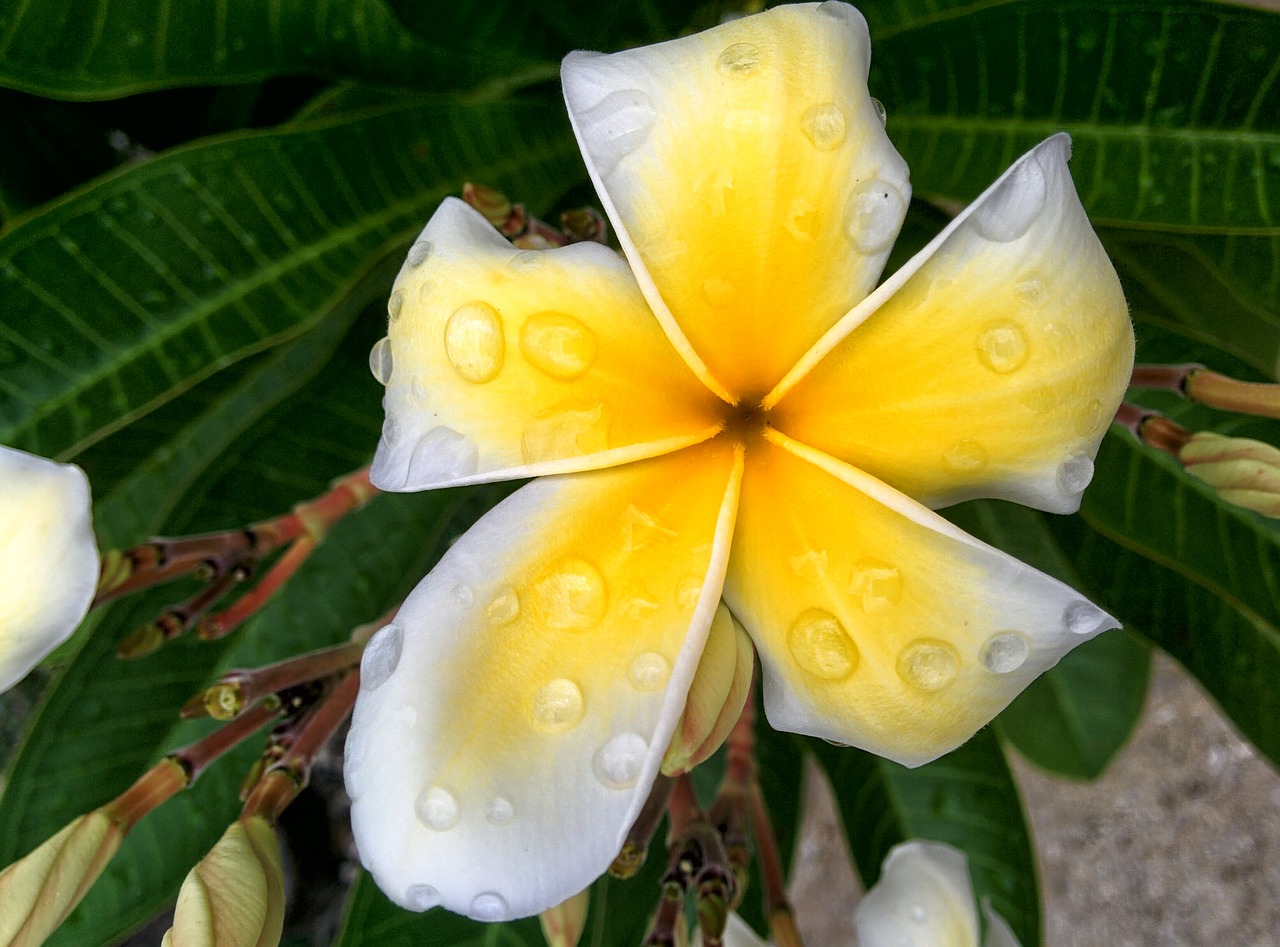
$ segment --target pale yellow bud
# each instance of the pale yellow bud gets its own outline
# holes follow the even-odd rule
[[[246,816],[232,824],[211,851],[187,875],[178,895],[173,926],[165,935],[162,947],[275,947],[279,942],[283,927],[285,901],[278,840],[271,825],[260,816]]]
[[[5,947],[37,947],[61,924],[83,897],[121,845],[124,833],[120,826],[100,809],[75,820],[22,859],[0,872],[0,946]]]
[[[561,903],[545,910],[539,915],[539,919],[543,935],[548,947],[576,947],[584,930],[590,901],[590,889],[585,889]]]
[[[1280,517],[1280,450],[1270,444],[1250,439],[1228,437],[1209,432],[1197,432],[1179,451],[1178,457],[1189,473],[1211,486],[1225,502],[1272,517]]]
[[[661,767],[663,773],[672,776],[687,772],[714,754],[724,742],[741,714],[749,691],[753,672],[754,652],[749,636],[724,605],[720,604],[713,619],[708,638],[691,686],[683,713],[669,745]]]

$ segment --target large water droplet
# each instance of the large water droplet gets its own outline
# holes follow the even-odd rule
[[[428,884],[416,884],[407,889],[404,900],[407,907],[412,910],[419,911],[425,911],[438,906],[442,903],[442,898],[438,890]]]
[[[961,439],[948,447],[942,457],[944,468],[953,475],[966,476],[974,474],[982,470],[988,465],[989,459],[986,449],[977,441],[970,439]]]
[[[409,482],[421,484],[461,478],[475,474],[479,466],[478,448],[472,439],[450,428],[441,426],[431,429],[419,439],[410,458],[408,468]]]
[[[906,205],[901,192],[893,185],[883,180],[871,180],[860,185],[851,193],[844,219],[844,231],[847,238],[858,251],[865,254],[876,254],[886,249],[894,242],[906,211]]]
[[[813,608],[801,613],[792,624],[787,635],[788,647],[795,661],[808,674],[822,681],[838,681],[848,677],[855,671],[858,661],[858,653],[856,647],[843,626],[835,616],[824,610]]]
[[[1030,640],[1021,633],[1009,631],[993,635],[984,642],[980,652],[980,659],[987,670],[997,674],[1006,674],[1015,671],[1025,663],[1030,651]]]
[[[563,733],[575,727],[581,720],[586,710],[582,693],[575,683],[563,677],[548,682],[534,694],[530,708],[530,720],[536,728],[546,734]]]
[[[602,451],[607,448],[609,415],[604,405],[585,406],[576,402],[564,402],[536,416],[527,424],[522,437],[522,454],[526,463],[564,459]]]
[[[448,359],[459,376],[468,382],[482,384],[492,380],[501,370],[505,354],[505,337],[500,317],[494,308],[483,302],[473,302],[461,306],[449,318],[444,329],[444,342]]]
[[[413,244],[408,252],[406,259],[408,266],[416,268],[422,264],[430,255],[433,249],[432,244],[428,241],[420,239]]]
[[[911,642],[900,653],[897,663],[897,672],[906,683],[924,692],[933,692],[944,688],[955,679],[959,668],[959,657],[955,648],[949,643],[935,639],[921,638]]]
[[[415,803],[415,810],[420,821],[429,828],[439,831],[445,831],[456,825],[459,817],[459,808],[456,800],[451,793],[439,786],[428,786],[419,795]]]
[[[820,151],[830,151],[836,149],[847,139],[847,122],[843,110],[834,101],[814,105],[805,110],[801,117],[800,123],[802,131],[813,147]]]
[[[596,357],[598,345],[596,334],[578,319],[566,313],[546,311],[533,314],[524,321],[520,333],[520,349],[527,361],[550,376],[562,380],[573,380],[584,374],[592,365]]]
[[[854,601],[864,612],[873,613],[891,606],[900,600],[903,588],[903,580],[899,569],[891,564],[873,557],[865,557],[855,562],[851,574],[848,590]]]
[[[1092,634],[1107,621],[1107,616],[1103,611],[1087,601],[1076,601],[1067,607],[1063,616],[1063,624],[1070,633],[1080,635]]]
[[[532,605],[545,626],[551,630],[580,632],[595,626],[604,616],[608,602],[606,583],[598,568],[581,558],[567,558],[562,560],[548,573],[534,584],[532,590]]]
[[[377,631],[370,639],[362,655],[360,685],[363,691],[372,691],[383,685],[390,677],[398,665],[402,653],[403,635],[402,630],[398,624],[392,622]]]
[[[513,821],[515,813],[513,802],[503,797],[495,797],[486,805],[485,818],[493,825],[508,825]]]
[[[1047,193],[1047,184],[1044,170],[1036,155],[1030,154],[1017,163],[995,192],[982,201],[975,209],[970,220],[975,230],[986,239],[997,242],[1007,242],[1017,239],[1027,232],[1042,211]]]
[[[644,144],[656,120],[656,111],[649,95],[637,89],[613,91],[596,105],[580,114],[580,124],[589,135],[589,150],[602,177],[610,177],[621,161]]]
[[[495,892],[483,892],[474,898],[469,908],[469,916],[475,920],[486,922],[496,922],[504,919],[509,911],[508,906],[504,898]]]
[[[510,587],[506,587],[498,592],[491,601],[486,611],[487,620],[495,627],[509,624],[519,616],[520,610],[520,602],[516,591]]]
[[[1013,322],[1002,320],[987,324],[978,334],[975,341],[975,348],[979,361],[990,370],[999,374],[1008,374],[1018,369],[1026,362],[1029,352],[1029,345],[1025,334],[1021,328]]]
[[[1092,459],[1088,454],[1080,453],[1066,458],[1059,467],[1057,474],[1057,483],[1064,493],[1073,496],[1081,494],[1091,481],[1094,471],[1094,464]]]
[[[740,79],[746,78],[757,73],[761,68],[763,61],[761,50],[752,43],[740,42],[731,45],[724,49],[717,60],[717,69],[720,74],[731,78]]]
[[[369,358],[369,365],[372,375],[381,385],[386,386],[391,379],[393,368],[393,359],[390,338],[384,337],[374,344],[370,351]]]
[[[792,570],[798,577],[815,581],[824,578],[828,569],[828,553],[824,550],[807,549],[801,553],[789,557],[789,562]]]
[[[643,766],[649,743],[640,735],[635,733],[624,733],[610,739],[596,753],[593,759],[593,771],[596,777],[607,789],[626,789],[635,785]]]
[[[662,655],[655,652],[646,652],[637,656],[631,663],[628,673],[628,679],[635,688],[642,691],[655,691],[662,687],[668,679],[670,670],[668,662]]]

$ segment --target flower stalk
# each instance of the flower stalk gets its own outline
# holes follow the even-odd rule
[[[1133,387],[1149,388],[1173,391],[1192,401],[1222,410],[1280,419],[1280,385],[1269,383],[1245,382],[1210,370],[1203,365],[1191,363],[1180,365],[1136,365],[1130,382]]]
[[[206,715],[219,720],[232,719],[262,700],[275,697],[287,689],[350,669],[359,663],[364,644],[352,642],[289,659],[255,669],[237,669],[228,672],[185,705],[181,712],[183,718],[192,718]]]

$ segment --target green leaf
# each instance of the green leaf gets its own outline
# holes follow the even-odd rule
[[[575,143],[559,104],[522,103],[467,106],[445,101],[405,105],[343,121],[231,137],[180,149],[95,183],[0,237],[0,310],[12,314],[0,327],[0,442],[49,456],[67,457],[234,361],[296,335],[353,292],[381,259],[398,255],[441,198],[458,190],[464,179],[481,179],[538,207],[548,203],[583,177]]]
[[[878,881],[882,861],[893,846],[914,837],[946,842],[966,853],[977,899],[990,898],[992,907],[1009,922],[1023,947],[1040,945],[1040,914],[1035,860],[1017,789],[992,731],[982,730],[963,746],[940,759],[913,770],[856,749],[837,747],[815,739],[806,741],[829,776],[858,870],[866,888]]]

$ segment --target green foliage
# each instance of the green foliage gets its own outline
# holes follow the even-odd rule
[[[572,48],[616,49],[713,24],[722,5],[666,1],[565,3],[254,0],[0,0],[0,103],[8,120],[0,162],[0,443],[79,462],[94,482],[96,528],[104,546],[128,545],[152,534],[228,528],[283,511],[369,459],[382,421],[378,389],[364,366],[395,266],[437,203],[469,180],[497,187],[540,212],[554,209],[587,181],[553,80],[559,57]],[[1280,348],[1280,14],[1194,0],[867,0],[874,52],[870,87],[888,108],[888,132],[910,164],[918,198],[893,265],[943,227],[947,211],[974,197],[1032,144],[1061,129],[1074,136],[1073,176],[1120,274],[1139,330],[1139,361],[1197,360],[1244,377],[1275,378]],[[891,845],[916,835],[950,842],[968,853],[977,891],[1011,922],[1026,947],[1041,943],[1034,855],[1001,740],[1044,768],[1076,778],[1095,778],[1124,743],[1140,712],[1152,644],[1183,662],[1259,750],[1280,764],[1280,538],[1275,522],[1230,507],[1173,463],[1116,428],[1107,437],[1080,517],[1054,517],[984,501],[949,512],[966,529],[1080,589],[1127,624],[1068,656],[964,748],[916,771],[843,748],[765,731],[759,740],[764,789],[785,853],[794,847],[802,757],[813,754],[831,778],[862,880],[872,883]],[[200,725],[177,722],[177,708],[218,673],[335,643],[398,600],[454,536],[502,493],[483,489],[378,499],[334,530],[283,593],[234,637],[214,645],[180,641],[134,664],[114,659],[118,639],[175,596],[146,594],[98,613],[55,657],[57,671],[8,764],[0,802],[0,866],[20,856],[77,814],[110,799],[163,753],[200,735]],[[227,759],[141,824],[54,944],[109,945],[162,908],[238,808],[237,784],[260,739]],[[438,911],[410,916],[361,877],[352,889],[338,944],[537,945],[537,922],[483,926]],[[637,880],[596,884],[585,944],[637,943],[657,896],[658,856]],[[1280,424],[1249,422],[1146,394],[1183,424],[1280,443]],[[107,136],[115,130],[157,154],[132,153]]]

